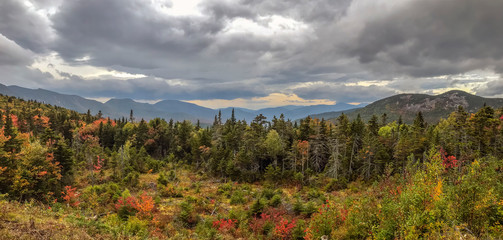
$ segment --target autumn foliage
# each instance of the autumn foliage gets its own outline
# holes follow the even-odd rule
[[[64,201],[64,202],[73,207],[77,207],[80,203],[78,200],[78,198],[80,194],[76,192],[76,187],[69,186],[65,186],[64,189],[64,191],[62,193],[62,197]]]
[[[129,196],[125,198],[118,199],[117,203],[115,205],[116,210],[124,214],[135,215],[142,219],[147,219],[152,218],[155,205],[153,198],[144,192],[139,197]]]
[[[59,222],[63,225],[79,228],[94,239],[390,239],[503,239],[503,131],[502,110],[485,106],[472,114],[461,108],[438,122],[426,122],[419,112],[413,124],[377,115],[369,119],[358,117],[351,119],[342,113],[337,119],[325,120],[307,118],[297,122],[280,117],[269,119],[261,115],[246,121],[233,118],[226,120],[219,113],[212,124],[205,123],[196,125],[189,121],[166,121],[160,118],[132,122],[134,118],[106,119],[99,114],[84,114],[35,102],[0,96],[0,209],[19,208],[14,217],[0,212],[0,223],[17,225],[30,208],[38,215],[46,215],[49,222]],[[40,231],[43,237],[52,237],[51,233]]]
[[[213,227],[217,229],[218,231],[222,233],[226,233],[234,229],[234,231],[237,223],[237,220],[233,219],[220,219],[212,222]]]

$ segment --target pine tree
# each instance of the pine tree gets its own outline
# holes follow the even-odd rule
[[[130,122],[132,122],[133,123],[135,119],[134,117],[133,110],[132,108],[130,111],[130,119],[129,117]]]
[[[414,128],[417,130],[415,131],[420,131],[422,132],[425,128],[425,122],[421,111],[419,111],[416,116],[416,117],[414,121]]]

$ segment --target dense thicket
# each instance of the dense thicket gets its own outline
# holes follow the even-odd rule
[[[71,205],[78,200],[72,199],[73,185],[101,186],[108,189],[85,190],[97,194],[109,191],[116,192],[116,197],[110,196],[104,202],[115,203],[125,188],[137,188],[141,174],[160,172],[158,184],[165,186],[177,176],[172,167],[183,165],[190,166],[192,171],[218,178],[241,182],[265,181],[269,183],[302,186],[315,186],[330,191],[344,189],[352,182],[363,182],[370,186],[375,183],[373,192],[380,188],[385,190],[366,197],[370,205],[339,203],[337,212],[327,209],[319,214],[334,214],[333,218],[345,218],[330,224],[322,235],[335,235],[335,229],[341,226],[350,228],[358,225],[343,224],[346,218],[367,223],[367,220],[353,218],[362,216],[349,213],[348,207],[372,207],[365,210],[375,222],[354,239],[378,233],[381,238],[406,237],[405,233],[420,237],[435,230],[447,232],[444,225],[416,228],[425,224],[442,222],[447,219],[455,219],[477,236],[488,233],[487,227],[496,227],[502,220],[498,202],[487,203],[482,212],[471,211],[475,200],[484,200],[484,194],[490,194],[495,200],[501,199],[503,191],[498,173],[503,167],[500,163],[503,156],[503,110],[484,107],[475,113],[468,113],[461,107],[437,124],[426,123],[419,111],[412,126],[399,121],[387,122],[386,116],[375,116],[365,123],[360,118],[348,119],[344,114],[332,122],[308,117],[295,123],[283,117],[268,119],[260,115],[248,123],[233,116],[226,120],[217,115],[212,126],[201,127],[188,121],[176,122],[157,118],[150,121],[133,121],[133,111],[128,119],[103,119],[100,115],[80,114],[69,110],[40,103],[2,96],[0,100],[0,192],[8,195],[9,199],[24,200],[32,199],[48,202],[64,199]],[[311,230],[326,224],[315,215],[305,233],[317,235]],[[449,203],[458,204],[460,209],[459,215],[448,216]],[[420,214],[432,209],[438,209],[426,218]],[[262,209],[260,199],[250,208]],[[449,189],[455,193],[440,195]],[[389,200],[397,201],[398,205],[385,202]],[[461,193],[471,196],[467,201]],[[402,215],[393,217],[394,212]],[[396,190],[389,187],[401,187]]]

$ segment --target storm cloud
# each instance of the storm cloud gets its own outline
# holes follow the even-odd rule
[[[460,88],[487,96],[497,95],[494,89],[502,88],[500,75],[503,71],[503,17],[500,13],[503,3],[498,0],[402,0],[398,1],[376,0],[315,0],[311,1],[293,0],[268,1],[264,0],[153,0],[67,0],[5,0],[0,3],[0,72],[3,84],[14,84],[26,87],[42,87],[51,90],[94,98],[107,97],[142,99],[164,99],[201,100],[263,97],[273,93],[294,94],[306,100],[321,98],[341,102],[369,102],[400,92],[430,93],[455,88]]]
[[[351,56],[357,56],[361,63],[370,65],[376,71],[385,72],[391,69],[396,73],[406,74],[413,77],[423,77],[461,73],[482,68],[490,68],[501,73],[502,69],[503,48],[499,47],[503,41],[503,33],[502,29],[503,15],[499,14],[503,6],[503,1],[487,0],[474,1],[466,0],[449,0],[443,1],[425,0],[423,1],[414,1],[397,9],[391,13],[368,22],[356,39],[353,45],[349,46],[347,54]]]

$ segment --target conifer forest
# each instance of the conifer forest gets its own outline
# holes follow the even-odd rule
[[[503,111],[486,106],[473,113],[468,113],[461,107],[437,123],[426,123],[419,111],[411,125],[399,120],[389,121],[385,115],[373,117],[367,122],[342,115],[332,121],[307,118],[297,121],[286,120],[281,116],[269,119],[259,115],[249,122],[234,118],[224,119],[217,115],[212,125],[205,126],[187,121],[177,122],[157,118],[149,121],[135,119],[133,111],[129,118],[111,119],[89,113],[85,114],[37,102],[2,96],[0,100],[0,237],[7,239],[500,239],[503,235]]]

